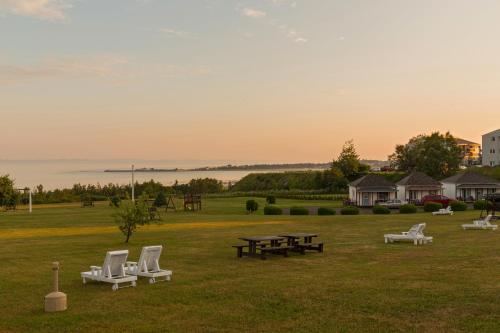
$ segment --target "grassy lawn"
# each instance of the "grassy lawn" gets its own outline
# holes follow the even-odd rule
[[[68,206],[36,208],[31,216],[25,211],[0,213],[0,332],[250,332],[279,331],[312,332],[392,331],[497,332],[500,325],[500,231],[463,231],[459,226],[479,216],[477,211],[457,213],[453,216],[434,217],[428,214],[378,216],[374,215],[320,217],[316,216],[280,216],[246,215],[243,210],[246,198],[209,199],[200,213],[181,212],[164,215],[162,224],[141,228],[128,245],[111,218],[113,210],[105,205],[89,208]],[[146,279],[140,279],[137,287],[112,292],[110,284],[92,283],[83,286],[79,274],[91,265],[101,265],[107,250],[129,249],[131,261],[138,259],[141,246],[158,244],[166,247],[160,265],[174,271],[172,282],[149,285]],[[317,232],[325,245],[325,254],[309,253],[305,256],[273,257],[265,261],[250,258],[236,259],[234,246],[240,236],[269,235],[292,231]],[[43,313],[43,298],[51,289],[51,261],[61,261],[61,290],[68,294],[69,310],[63,313],[47,314]],[[427,222],[426,234],[434,236],[434,244],[416,247],[408,243],[385,245],[382,237],[384,233],[402,231],[419,222]],[[278,199],[279,206],[286,207],[293,205],[338,207],[338,203]],[[259,199],[262,211],[264,199]]]

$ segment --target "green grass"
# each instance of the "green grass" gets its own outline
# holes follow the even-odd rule
[[[432,216],[426,213],[408,215],[310,216],[262,216],[263,199],[258,199],[261,206],[257,215],[246,215],[243,209],[247,198],[207,199],[203,212],[196,213],[181,212],[163,215],[163,224],[142,228],[132,238],[130,244],[125,244],[111,217],[113,210],[105,205],[89,208],[68,207],[35,209],[31,216],[25,211],[0,213],[0,332],[248,332],[280,331],[309,332],[349,332],[356,331],[389,332],[404,331],[475,332],[497,332],[500,325],[500,233],[491,231],[463,231],[459,226],[478,217],[478,211],[458,212],[453,216]],[[82,284],[78,274],[90,265],[101,265],[107,250],[128,249],[132,260],[137,260],[142,246],[160,244],[166,247],[160,265],[174,271],[172,282],[149,285],[146,279],[140,279],[137,287],[111,292],[111,285],[98,283]],[[238,244],[238,237],[253,235],[271,235],[290,231],[317,232],[325,243],[325,254],[309,253],[305,256],[293,255],[289,258],[273,257],[266,261],[248,258],[238,260],[231,245]],[[63,313],[47,314],[43,313],[43,298],[51,289],[51,261],[61,261],[61,290],[68,294],[69,310]],[[385,245],[382,237],[384,233],[402,231],[419,222],[427,222],[427,234],[434,236],[434,244],[416,247],[408,243]],[[334,202],[306,202],[278,199],[279,206],[336,206]]]

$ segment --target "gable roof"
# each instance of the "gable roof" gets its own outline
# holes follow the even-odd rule
[[[467,184],[500,184],[500,182],[493,178],[474,172],[466,172],[462,173],[459,173],[455,175],[442,180],[443,183]]]
[[[373,174],[368,174],[350,183],[349,185],[355,187],[394,187],[395,185],[394,183],[388,180],[384,177],[379,175]]]
[[[474,142],[459,138],[455,138],[455,140],[458,146],[459,145],[481,145],[479,144]]]
[[[432,186],[441,186],[442,184],[436,180],[426,174],[422,172],[414,172],[402,179],[398,182],[395,184],[400,185]]]

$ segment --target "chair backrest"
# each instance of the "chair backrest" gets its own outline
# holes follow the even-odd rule
[[[108,251],[102,267],[102,273],[105,277],[109,278],[118,276],[119,277],[125,276],[124,267],[126,263],[128,255],[128,250],[121,250],[119,251]]]
[[[162,252],[162,245],[156,246],[149,246],[143,247],[138,263],[139,271],[144,272],[156,272],[160,270],[159,264],[159,260]]]
[[[487,215],[483,221],[483,224],[486,225],[491,225],[490,221],[492,217],[491,213],[490,215]]]
[[[421,224],[415,224],[417,225],[413,225],[409,230],[407,234],[410,236],[415,237],[416,237],[421,230]]]
[[[423,223],[419,224],[419,227],[418,234],[423,236],[423,232],[426,227],[426,223]]]

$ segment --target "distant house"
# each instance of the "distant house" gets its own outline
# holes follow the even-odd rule
[[[482,138],[483,149],[482,156],[482,162],[483,166],[500,166],[500,129],[491,132],[483,135]]]
[[[458,147],[462,149],[462,165],[466,166],[479,164],[481,157],[481,145],[477,143],[459,138],[455,138]]]
[[[464,173],[460,173],[445,179],[441,181],[444,189],[443,194],[450,198],[460,200],[471,201],[481,199],[487,194],[500,192],[500,182],[494,179],[475,172],[466,172]]]
[[[382,176],[373,174],[369,174],[354,181],[349,184],[349,200],[358,206],[370,207],[379,202],[396,199],[396,185]]]
[[[396,183],[397,189],[397,198],[402,201],[412,202],[413,203],[421,201],[422,198],[427,195],[431,195],[442,194],[443,185],[439,182],[422,172],[414,172],[409,175]]]

